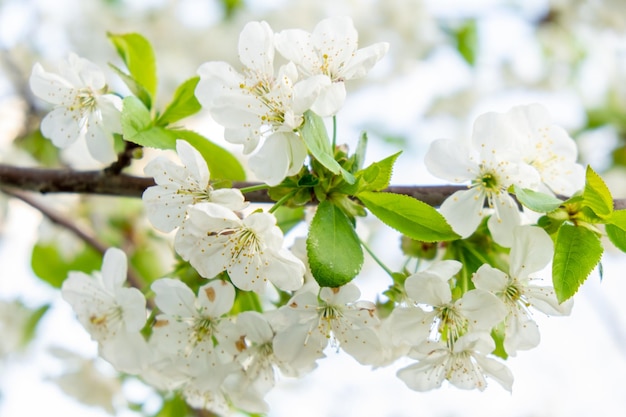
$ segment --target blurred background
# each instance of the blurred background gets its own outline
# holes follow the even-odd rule
[[[106,33],[139,32],[148,39],[155,49],[159,74],[159,96],[165,105],[178,84],[194,75],[200,63],[220,59],[237,66],[237,38],[242,28],[249,20],[266,20],[275,31],[297,27],[311,31],[317,22],[328,16],[351,15],[358,31],[360,47],[384,40],[390,43],[389,55],[364,79],[348,85],[348,99],[338,116],[339,142],[354,146],[361,130],[369,133],[368,161],[375,161],[402,149],[392,184],[428,185],[441,182],[428,174],[421,162],[430,141],[440,138],[469,138],[474,118],[487,111],[505,112],[515,105],[539,102],[548,108],[555,122],[567,129],[580,146],[579,160],[602,174],[615,198],[626,198],[626,4],[618,0],[152,0],[0,0],[0,162],[23,166],[70,167],[84,169],[101,167],[79,145],[61,152],[40,136],[37,125],[48,109],[31,95],[27,82],[35,61],[50,70],[72,51],[106,68],[108,62],[120,63]],[[603,259],[603,274],[595,270],[577,295],[572,316],[564,318],[535,317],[542,333],[541,345],[506,361],[516,377],[512,394],[491,383],[486,392],[467,392],[446,386],[435,392],[416,394],[394,376],[401,363],[376,371],[359,365],[349,357],[331,349],[316,371],[301,380],[282,379],[268,398],[274,417],[353,416],[623,416],[626,409],[626,282],[624,253],[608,250]],[[61,299],[57,288],[69,267],[99,266],[100,259],[67,231],[48,222],[36,209],[0,193],[0,416],[170,416],[161,413],[162,398],[134,378],[119,379],[108,364],[96,358],[97,348]],[[127,251],[141,274],[157,277],[167,272],[172,256],[168,239],[145,235],[149,227],[141,215],[141,201],[68,195],[32,196],[37,204],[52,208]],[[390,266],[403,264],[396,247],[398,236],[377,224],[366,224],[372,246]],[[364,298],[373,300],[382,287],[377,280],[382,272],[367,264],[361,280]],[[222,145],[220,129],[203,113],[185,122]],[[124,86],[108,71],[111,88],[124,92]],[[141,160],[130,168],[141,176]]]

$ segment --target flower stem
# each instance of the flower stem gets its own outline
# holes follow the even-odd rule
[[[336,145],[337,126],[337,122],[336,115],[334,115],[332,119],[333,123],[332,143],[332,148],[331,148],[334,153]]]
[[[269,213],[273,213],[275,211],[297,193],[299,189],[296,188],[283,196],[269,209]]]
[[[389,276],[393,278],[393,271],[384,264],[373,252],[369,247],[363,240],[359,238],[360,243],[361,245],[368,253],[372,258]]]
[[[247,187],[240,188],[240,191],[244,194],[250,192],[268,189],[270,188],[269,185],[265,184],[257,184],[259,185],[255,185]]]

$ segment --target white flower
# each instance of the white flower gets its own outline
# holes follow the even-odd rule
[[[30,80],[31,89],[36,96],[54,105],[54,109],[41,121],[41,130],[43,135],[51,139],[56,147],[65,148],[80,139],[85,139],[90,153],[94,158],[103,163],[113,162],[116,158],[112,133],[121,133],[121,120],[122,98],[112,94],[106,94],[107,87],[104,74],[101,69],[91,62],[74,54],[70,54],[69,59],[60,66],[58,74],[45,71],[39,63],[35,63]]]
[[[285,30],[275,35],[276,49],[287,59],[296,63],[301,74],[307,77],[322,75],[328,77],[330,82],[325,85],[311,109],[320,116],[328,116],[336,114],[343,104],[346,96],[345,81],[364,77],[367,73],[386,53],[389,47],[388,43],[382,42],[358,50],[358,34],[350,17],[336,17],[326,19],[317,24],[312,33],[297,29]]]
[[[254,212],[242,220],[236,214],[222,206],[212,203],[200,203],[189,208],[189,218],[178,231],[175,241],[175,250],[196,269],[200,275],[211,279],[223,271],[227,271],[234,285],[243,290],[263,292],[268,282],[285,291],[294,291],[302,286],[305,269],[303,263],[287,250],[282,247],[283,241],[282,233],[276,224],[276,218],[271,214],[263,212]]]
[[[532,307],[548,315],[566,315],[570,313],[573,303],[569,300],[559,305],[552,287],[535,285],[531,283],[534,279],[530,275],[541,270],[550,262],[553,252],[552,240],[543,229],[531,226],[519,226],[514,230],[513,245],[510,254],[510,266],[508,274],[485,264],[478,269],[473,278],[476,287],[491,292],[501,299],[507,307],[508,312],[505,321],[505,334],[504,345],[506,352],[510,355],[515,355],[517,350],[531,349],[539,344],[539,334],[537,326],[531,318],[528,308]]]
[[[539,191],[549,191],[556,194],[570,195],[584,187],[584,167],[576,162],[578,152],[576,144],[563,128],[553,124],[547,111],[544,107],[538,104],[533,104],[524,106],[516,106],[504,114],[490,113],[490,123],[509,130],[506,134],[517,135],[516,143],[522,155],[523,160],[538,171],[544,188]]]
[[[163,278],[154,282],[151,287],[155,294],[155,302],[162,313],[157,318],[152,337],[152,341],[158,344],[160,349],[186,360],[187,366],[193,367],[199,366],[207,360],[206,355],[210,352],[215,351],[226,360],[231,360],[233,355],[236,351],[230,338],[237,333],[234,324],[224,317],[232,308],[235,297],[235,288],[229,283],[222,280],[212,281],[199,288],[197,297],[185,284],[178,280]]]
[[[435,176],[458,183],[470,181],[468,190],[457,191],[445,200],[441,206],[440,211],[456,232],[465,238],[471,235],[476,229],[484,216],[491,214],[491,210],[485,209],[485,203],[494,211],[488,222],[488,227],[497,243],[507,247],[511,245],[511,230],[520,223],[520,214],[517,204],[507,191],[510,186],[515,185],[525,188],[536,188],[540,181],[537,171],[522,161],[521,155],[517,150],[517,137],[494,122],[493,114],[489,113],[479,117],[475,123],[471,146],[458,141],[439,139],[432,143],[425,157],[425,163],[429,171]]]
[[[210,185],[210,174],[206,162],[197,150],[185,141],[177,140],[176,149],[183,166],[178,165],[166,158],[159,157],[150,162],[143,171],[154,178],[157,185],[146,189],[142,197],[146,209],[146,213],[151,223],[158,229],[165,232],[169,232],[180,226],[185,219],[188,206],[203,201],[208,201],[219,204],[233,211],[243,210],[246,206],[242,193],[236,189],[220,189],[214,190]]]
[[[229,64],[222,62],[207,62],[198,69],[200,80],[196,89],[197,98],[219,124],[225,127],[225,139],[230,142],[244,145],[244,153],[248,154],[257,149],[261,138],[265,139],[261,149],[250,158],[250,167],[259,178],[270,185],[277,185],[287,176],[296,174],[302,166],[307,153],[305,143],[294,131],[300,127],[304,120],[303,115],[312,105],[324,84],[329,82],[326,77],[311,77],[299,82],[295,64],[289,63],[280,67],[277,74],[274,73],[274,34],[267,22],[249,22],[242,31],[239,40],[239,57],[244,66],[243,73],[239,73]]]
[[[97,271],[90,276],[82,272],[72,271],[62,285],[62,296],[73,308],[79,321],[91,335],[92,339],[98,341],[100,355],[112,364],[120,371],[132,374],[139,373],[145,365],[147,345],[140,332],[146,322],[146,299],[138,289],[124,287],[127,271],[127,258],[123,251],[116,248],[109,248],[104,256],[101,272]]]
[[[127,268],[127,260],[124,252],[116,248],[109,248],[103,257],[102,271],[96,271],[90,276],[82,272],[72,271],[62,285],[62,297],[73,307],[78,319],[95,341],[102,342],[113,338],[120,334],[138,332],[143,328],[146,320],[146,300],[142,293],[136,288],[127,288],[123,286],[126,280]]]
[[[409,388],[418,391],[427,391],[441,386],[444,380],[447,380],[456,387],[464,389],[478,389],[482,391],[486,388],[485,376],[493,378],[507,390],[511,391],[513,376],[509,369],[502,363],[486,356],[495,349],[495,343],[488,333],[468,333],[460,337],[452,347],[443,342],[426,341],[411,351],[409,356],[419,362],[399,370],[396,375],[406,383]]]
[[[467,332],[476,330],[489,331],[506,316],[506,309],[504,305],[498,298],[486,291],[476,289],[466,292],[460,299],[453,301],[449,280],[461,269],[462,263],[452,260],[434,262],[428,269],[414,274],[407,278],[404,284],[409,303],[406,307],[397,307],[390,316],[392,336],[395,343],[407,342],[416,346],[427,340],[433,331],[444,332],[444,340],[454,341]],[[419,305],[426,306],[426,310],[422,309]]]
[[[284,327],[278,329],[274,342],[274,352],[278,358],[296,368],[313,367],[315,360],[323,356],[323,350],[330,340],[336,347],[340,347],[362,364],[379,364],[382,353],[382,346],[375,328],[379,323],[373,302],[357,301],[360,296],[360,291],[354,284],[349,283],[339,288],[322,288],[318,296],[312,292],[303,292],[293,297],[288,304],[278,311],[285,315]]]

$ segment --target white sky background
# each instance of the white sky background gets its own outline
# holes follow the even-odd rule
[[[422,417],[482,416],[531,417],[623,416],[626,409],[626,303],[624,299],[626,292],[626,255],[604,257],[604,280],[595,271],[577,294],[572,316],[563,318],[547,318],[540,314],[534,316],[540,327],[542,341],[539,346],[506,361],[515,377],[512,395],[492,381],[485,392],[465,391],[446,386],[430,393],[417,393],[408,389],[394,374],[401,364],[373,371],[343,354],[329,350],[316,371],[301,380],[282,378],[275,390],[268,396],[272,417],[349,417],[353,416]],[[95,355],[95,346],[72,317],[72,313],[59,296],[32,277],[29,268],[29,250],[37,230],[39,215],[16,202],[0,241],[0,300],[20,296],[33,305],[53,300],[55,306],[42,323],[39,339],[24,361],[17,359],[0,368],[0,417],[63,415],[67,417],[99,417],[109,415],[99,409],[82,406],[64,396],[56,386],[44,379],[61,372],[59,363],[44,351],[49,346],[60,345],[88,356]],[[429,140],[461,134],[470,136],[471,125],[451,124],[446,120],[415,121],[429,103],[423,98],[474,82],[455,55],[445,52],[430,58],[429,66],[417,66],[414,71],[383,86],[377,86],[350,96],[338,119],[341,137],[356,138],[359,129],[369,125],[406,135],[411,145],[400,158],[393,180],[395,184],[436,183],[419,163]],[[506,111],[513,105],[539,101],[548,107],[556,121],[570,129],[579,123],[580,107],[569,90],[549,95],[518,91],[487,95],[468,116],[470,121],[485,110]],[[495,56],[506,53],[512,42],[527,54],[522,70],[532,74],[535,57],[527,39],[528,29],[514,16],[504,13],[493,13],[482,28],[485,45]],[[438,13],[471,11],[489,14],[496,1],[431,1]],[[382,227],[377,229],[373,245],[389,265],[398,266],[401,261],[395,252],[384,252],[385,247],[396,247],[397,235]],[[371,299],[383,286],[384,273],[369,262],[369,270],[359,281],[366,299]],[[367,160],[379,159],[397,151],[397,147],[372,140]],[[131,390],[139,401],[147,394],[140,389]],[[527,9],[543,6],[543,1],[528,2]],[[124,417],[136,415],[123,412]]]

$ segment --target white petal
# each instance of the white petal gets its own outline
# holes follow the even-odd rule
[[[470,325],[473,329],[489,331],[497,324],[504,320],[508,310],[504,303],[497,297],[493,294],[484,290],[476,289],[465,293],[461,299],[456,302],[456,304],[463,315],[469,319]]]
[[[66,148],[83,136],[82,130],[79,123],[80,115],[78,111],[72,112],[63,107],[57,107],[45,116],[40,125],[41,131],[44,137],[51,139],[54,145],[62,149]]]
[[[274,38],[276,50],[288,60],[293,62],[304,70],[305,75],[311,75],[318,74],[322,65],[320,61],[317,52],[315,51],[311,42],[311,34],[301,29],[290,29],[284,30],[276,34]],[[317,72],[311,71],[317,68]]]
[[[111,247],[104,254],[102,266],[102,277],[106,288],[112,292],[114,291],[116,287],[121,287],[126,280],[127,274],[127,259],[126,255],[122,250],[112,247]]]
[[[436,312],[424,312],[420,307],[396,307],[392,312],[389,318],[393,342],[395,344],[399,344],[402,342],[407,342],[415,346],[419,345],[427,339],[431,331]]]
[[[191,176],[197,183],[200,189],[204,189],[208,188],[210,176],[208,167],[202,155],[192,146],[188,142],[181,140],[176,140],[176,149],[181,161]]]
[[[239,189],[220,189],[214,190],[210,192],[210,202],[221,205],[233,211],[239,211],[244,209],[249,204],[245,200],[245,198]]]
[[[36,63],[33,68],[29,82],[34,95],[52,104],[61,105],[69,104],[73,100],[74,92],[74,86],[68,81],[59,75],[45,71],[39,63]]]
[[[244,81],[243,77],[234,70],[232,66],[224,62],[208,62],[203,64],[199,67],[198,72],[200,79],[196,87],[195,94],[199,102],[205,107],[211,108],[214,104],[215,98],[233,94],[239,92],[239,87]]]
[[[319,96],[311,106],[311,110],[322,117],[326,117],[335,115],[340,110],[344,103],[346,98],[346,90],[344,82],[335,82],[330,85],[320,88]]]
[[[304,264],[289,251],[286,249],[281,249],[280,251],[267,258],[268,265],[265,269],[268,279],[278,288],[284,291],[295,291],[301,288],[304,282],[304,274],[306,270]]]
[[[237,317],[237,325],[244,333],[247,339],[255,343],[262,344],[272,340],[273,338],[273,331],[267,319],[260,313],[253,311],[246,311],[241,313]]]
[[[445,362],[441,360],[434,362],[426,361],[417,363],[413,365],[400,369],[397,373],[397,375],[410,389],[421,392],[431,390],[440,387],[445,379]]]
[[[495,241],[502,246],[507,247],[511,247],[513,244],[513,231],[521,222],[521,216],[517,205],[511,196],[507,194],[504,194],[495,199],[494,204],[495,211],[489,219],[487,225]]]
[[[499,383],[505,389],[510,392],[512,391],[513,375],[509,368],[501,362],[497,360],[480,355],[477,355],[473,357],[485,374]]]
[[[537,324],[526,316],[521,312],[516,314],[512,314],[507,318],[505,326],[505,332],[504,347],[507,353],[511,356],[515,356],[518,350],[528,350],[538,346],[540,339],[540,334]]]
[[[180,281],[168,278],[164,278],[153,282],[151,288],[155,294],[155,303],[161,311],[170,316],[177,317],[192,317],[196,314],[194,305],[195,303],[195,296],[189,287]]]
[[[274,71],[273,69],[274,51],[273,38],[274,34],[268,23],[264,22],[249,22],[243,29],[239,38],[239,57],[242,63],[247,67],[261,74],[271,77]]]
[[[147,318],[146,307],[146,300],[143,294],[136,288],[120,288],[116,293],[116,301],[123,311],[123,318],[125,330],[128,332],[139,332],[144,326]]]
[[[201,309],[200,314],[206,317],[219,317],[229,312],[233,305],[235,298],[235,289],[230,283],[223,280],[215,280],[199,288],[198,293],[198,305]]]
[[[307,153],[306,147],[302,139],[296,135],[290,132],[278,132],[268,137],[257,153],[251,156],[248,162],[250,168],[259,179],[271,186],[275,186],[281,183],[284,178],[289,175],[293,175],[298,172],[301,168]]]
[[[477,228],[485,214],[484,204],[485,200],[484,196],[477,187],[470,189],[457,191],[447,198],[440,207],[440,211],[450,225],[452,226],[453,230],[464,238],[469,237]]]
[[[472,150],[463,142],[446,139],[438,139],[431,143],[424,158],[424,162],[429,172],[437,177],[457,183],[468,181],[476,177],[478,170],[476,163],[471,160]]]
[[[98,116],[92,114],[89,118],[87,131],[86,131],[85,136],[87,147],[91,155],[97,160],[105,164],[109,164],[113,162],[118,158],[114,148],[114,139],[111,133]]]
[[[476,272],[473,276],[472,280],[477,288],[488,291],[495,294],[505,291],[509,283],[509,276],[504,272],[484,263]]]
[[[427,304],[433,306],[439,306],[444,305],[450,302],[452,297],[448,278],[443,278],[439,276],[430,274],[426,271],[422,271],[410,276],[405,280],[405,289],[408,296],[415,302]]]
[[[520,226],[514,229],[512,247],[510,257],[510,275],[522,279],[527,277],[532,273],[539,271],[548,265],[552,258],[554,252],[552,239],[549,236],[542,228],[530,226]]]
[[[342,78],[346,79],[358,79],[367,75],[367,74],[375,64],[383,58],[389,49],[389,44],[385,42],[380,42],[358,50],[349,61],[347,65],[342,70]]]
[[[174,190],[169,190],[165,187],[153,186],[145,190],[142,197],[147,217],[154,227],[166,233],[171,231],[180,226],[186,217],[187,206],[193,203],[193,196],[178,193]]]
[[[524,293],[533,307],[546,314],[557,316],[569,315],[573,306],[573,299],[570,299],[560,304],[559,303],[552,287],[542,287],[533,285],[529,285],[524,291]]]

